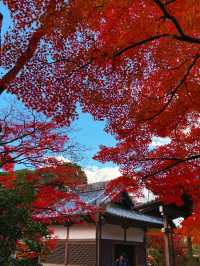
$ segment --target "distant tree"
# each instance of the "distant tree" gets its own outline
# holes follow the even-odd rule
[[[147,236],[148,253],[149,255],[150,265],[155,266],[164,266],[165,264],[165,252],[164,235],[162,232],[154,230],[153,230],[149,232],[148,231]],[[176,259],[176,265],[178,266],[182,266],[183,264],[186,260],[186,251],[187,247],[184,241],[184,238],[178,235],[174,235],[174,237],[173,241]]]
[[[50,251],[48,244],[53,241],[52,236],[52,232],[49,231],[46,225],[32,219],[32,203],[35,199],[35,189],[33,185],[24,179],[20,181],[16,179],[14,187],[9,189],[0,184],[0,263],[2,266],[13,265],[30,265],[31,260],[38,257],[38,254],[45,252]]]
[[[75,187],[76,185],[87,184],[87,177],[85,173],[80,166],[74,163],[68,162],[66,162],[56,167],[45,167],[37,169],[37,170],[33,173],[41,177],[45,183],[51,185],[64,186],[68,186],[70,185]]]
[[[63,224],[70,221],[69,213],[62,210],[57,210],[56,206],[62,200],[74,202],[74,208],[83,208],[89,212],[91,209],[82,202],[77,195],[63,188],[72,188],[79,183],[77,179],[73,183],[73,176],[67,175],[67,171],[60,173],[62,169],[59,165],[55,166],[51,168],[51,174],[55,174],[55,179],[51,177],[51,182],[49,182],[49,177],[43,176],[44,168],[41,172],[25,170],[15,171],[6,173],[2,172],[0,176],[1,183],[0,186],[0,259],[1,265],[13,265],[14,261],[16,265],[30,265],[30,261],[38,256],[52,251],[56,243],[54,238],[52,232],[48,230],[48,225],[52,223],[58,223]],[[45,212],[49,212],[54,216],[45,216]],[[45,173],[49,173],[49,169]],[[68,174],[72,174],[70,170]],[[59,174],[56,174],[57,170]]]

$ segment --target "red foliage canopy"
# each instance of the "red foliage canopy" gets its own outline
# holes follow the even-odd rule
[[[165,265],[164,253],[165,253],[164,235],[165,234],[159,231],[154,230],[147,232],[147,242],[149,249],[149,260],[155,263],[150,264],[151,265],[161,265]],[[176,262],[177,266],[181,266],[186,261],[187,253],[187,246],[182,237],[178,235],[174,234],[173,237],[173,243],[174,249],[176,256]],[[157,254],[157,259],[156,257]]]
[[[54,222],[69,223],[69,212],[67,212],[58,205],[73,201],[73,205],[70,211],[76,211],[81,208],[90,215],[96,212],[95,208],[86,204],[74,193],[69,189],[79,183],[86,183],[87,179],[85,174],[80,167],[71,163],[63,164],[64,162],[55,159],[55,155],[68,154],[72,151],[72,146],[68,144],[68,138],[62,129],[58,128],[55,122],[40,120],[33,113],[30,117],[28,113],[22,115],[12,109],[5,112],[0,110],[0,195],[1,199],[0,214],[1,219],[0,238],[0,252],[6,263],[15,251],[18,259],[22,258],[31,259],[38,256],[39,252],[50,251],[54,244],[51,233],[47,228],[47,224]],[[15,171],[15,164],[22,164],[36,168],[36,170],[21,170]],[[77,214],[76,221],[81,217]]]
[[[96,119],[107,119],[107,130],[116,136],[118,143],[115,148],[103,148],[97,157],[101,161],[112,161],[120,164],[123,174],[143,183],[165,201],[181,204],[181,196],[183,192],[189,194],[195,202],[199,202],[199,160],[200,156],[199,145],[199,108],[200,94],[199,89],[200,43],[199,20],[200,2],[195,0],[106,0],[95,0],[65,1],[57,0],[35,1],[21,1],[3,0],[10,10],[13,21],[13,28],[5,35],[2,47],[2,65],[7,71],[0,83],[1,91],[6,90],[15,94],[29,106],[50,116],[60,123],[70,123],[76,116],[76,103],[80,102],[84,111],[92,113]],[[168,136],[172,141],[168,144],[154,149],[150,148],[153,136]]]

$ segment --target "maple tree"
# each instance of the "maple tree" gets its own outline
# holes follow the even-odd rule
[[[89,211],[89,207],[82,203],[78,196],[68,190],[78,184],[86,183],[87,179],[86,175],[78,165],[71,163],[66,163],[56,159],[55,155],[69,155],[73,150],[72,142],[69,142],[64,129],[60,129],[55,123],[41,119],[31,112],[26,111],[26,114],[17,112],[14,105],[10,110],[7,105],[7,111],[1,109],[0,118],[0,222],[0,265],[29,265],[37,259],[38,255],[51,251],[55,245],[55,240],[52,233],[48,228],[49,223],[59,222],[64,223],[69,220],[68,215],[64,210],[57,210],[57,205],[62,200],[74,202],[74,209],[81,207]],[[21,164],[33,168],[15,171],[15,166]],[[50,211],[54,216],[45,218],[42,213]]]
[[[149,265],[154,266],[160,266],[165,265],[165,254],[164,233],[157,230],[152,230],[147,233],[147,238],[148,254]],[[197,256],[196,258],[190,255],[189,252],[187,242],[184,236],[179,233],[175,230],[174,233],[173,240],[173,244],[175,253],[175,257],[176,265],[181,266],[190,266],[194,265],[195,266],[199,264],[199,259]]]
[[[158,231],[149,231],[147,235],[147,241],[149,250],[148,251],[148,256],[149,264],[154,266],[160,265],[164,266],[165,264],[165,258],[164,253],[165,249],[164,240],[164,236],[162,232]],[[179,245],[175,247],[179,249],[176,251],[176,254],[182,257],[184,256],[183,242],[181,246],[178,242]],[[178,251],[180,252],[177,252]]]
[[[87,177],[85,173],[80,166],[74,163],[68,162],[66,162],[56,166],[56,172],[54,166],[50,167],[45,167],[37,169],[31,174],[33,174],[37,176],[42,178],[46,184],[57,186],[65,186],[75,187],[79,185],[87,184]]]
[[[106,130],[114,135],[118,141],[116,147],[107,148],[103,147],[96,158],[102,161],[112,161],[120,165],[122,174],[129,177],[140,186],[143,184],[167,203],[183,204],[181,198],[183,193],[190,195],[194,203],[193,217],[198,216],[197,208],[199,200],[199,157],[199,102],[200,98],[199,87],[200,46],[199,17],[200,2],[195,0],[122,0],[118,1],[110,0],[95,0],[64,1],[58,0],[36,1],[25,1],[21,6],[21,1],[3,0],[10,10],[13,23],[13,27],[4,37],[1,49],[1,63],[6,73],[0,81],[0,90],[11,92],[24,101],[26,105],[38,111],[42,111],[60,124],[68,124],[77,117],[76,108],[77,101],[81,104],[83,111],[89,112],[97,119],[106,119],[107,125]],[[153,136],[170,137],[170,143],[155,149],[150,149]],[[0,21],[4,23],[3,13]]]
[[[51,179],[41,176],[41,173],[49,173],[49,167],[45,172],[44,167],[40,173],[40,169],[33,171],[27,170],[13,171],[14,179],[11,179],[10,169],[7,174],[3,171],[0,176],[5,178],[1,179],[0,188],[0,218],[0,259],[1,265],[13,265],[14,262],[17,265],[30,265],[31,261],[36,262],[39,255],[44,255],[53,251],[56,245],[56,240],[54,234],[49,230],[48,225],[54,223],[65,224],[65,223],[73,220],[73,216],[70,219],[68,211],[72,212],[81,208],[88,212],[92,209],[93,213],[95,210],[81,201],[77,195],[68,189],[74,187],[73,178],[72,176],[70,179],[71,169],[69,171],[69,175],[67,175],[67,170],[65,170],[65,179],[62,177],[59,181],[57,173],[62,169],[60,165],[56,166],[54,164],[54,168],[51,168]],[[74,207],[69,210],[59,207],[63,200],[66,202],[70,201],[74,203]],[[76,215],[76,221],[79,222],[79,215]],[[53,173],[55,177],[53,183]],[[63,186],[60,184],[64,181]]]
[[[75,218],[69,217],[70,213],[81,208],[89,213],[90,211],[95,212],[95,210],[88,205],[82,202],[78,196],[73,192],[69,191],[69,188],[73,188],[78,182],[79,185],[81,181],[73,182],[74,175],[70,177],[71,169],[69,169],[69,175],[67,175],[67,170],[65,170],[65,179],[62,174],[59,181],[58,176],[62,169],[60,165],[54,166],[51,170],[51,176],[47,178],[40,174],[49,173],[50,168],[35,171],[25,170],[13,171],[15,178],[11,179],[10,172],[5,175],[5,172],[1,173],[0,177],[4,176],[3,182],[0,183],[0,218],[0,261],[1,265],[13,265],[14,262],[17,265],[30,265],[31,261],[36,263],[39,255],[46,255],[54,250],[56,246],[56,240],[53,232],[48,228],[49,224],[55,223],[64,224],[71,221],[79,222],[81,216],[77,214]],[[61,207],[63,200],[66,202],[73,202],[75,206],[68,210]],[[64,182],[62,187],[60,184]]]
[[[23,164],[29,166],[41,166],[48,162],[52,158],[47,158],[54,155],[51,154],[56,154],[64,152],[65,150],[64,144],[66,143],[68,139],[66,135],[62,131],[58,132],[59,130],[56,124],[54,123],[42,120],[38,121],[34,115],[29,117],[20,115],[19,119],[12,119],[11,114],[7,113],[1,112],[0,123],[1,128],[0,135],[0,167],[6,170],[12,169],[14,163]]]

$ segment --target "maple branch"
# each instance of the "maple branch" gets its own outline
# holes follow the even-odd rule
[[[179,69],[189,61],[190,60],[186,59],[178,65],[171,68],[167,68],[168,71],[178,70]]]
[[[156,5],[160,8],[164,15],[164,18],[166,18],[170,20],[174,25],[180,35],[180,37],[175,37],[178,39],[182,41],[193,43],[197,43],[200,44],[200,39],[193,37],[190,36],[186,34],[185,33],[175,16],[171,15],[168,11],[166,7],[166,4],[169,4],[171,1],[165,4],[163,3],[159,0],[153,0]]]
[[[152,177],[160,174],[164,172],[168,171],[174,167],[182,163],[183,163],[194,160],[199,159],[200,159],[200,154],[196,154],[198,155],[194,155],[184,158],[178,158],[171,164],[153,173],[148,174],[143,177],[142,179],[143,181],[150,177]],[[173,159],[175,159],[174,157]],[[169,161],[169,158],[168,159]]]
[[[200,44],[200,39],[186,35],[176,18],[169,13],[166,8],[165,5],[167,5],[173,2],[175,2],[174,0],[164,3],[166,4],[163,3],[159,0],[153,0],[160,8],[162,11],[164,15],[164,17],[172,21],[172,22],[176,28],[179,34],[180,35],[172,34],[163,34],[152,36],[146,39],[138,41],[123,48],[117,51],[113,54],[113,58],[117,57],[121,55],[125,52],[136,47],[162,38],[171,38],[180,41],[192,43]]]
[[[168,0],[170,1],[166,1],[164,4],[165,6],[170,4],[176,2],[176,0]]]
[[[171,102],[172,102],[173,98],[177,92],[180,87],[184,84],[187,78],[190,73],[190,72],[195,65],[197,61],[200,57],[200,56],[198,53],[194,58],[194,59],[190,65],[189,66],[186,72],[183,77],[179,82],[177,86],[170,92],[171,95],[169,99],[159,111],[153,115],[141,121],[145,122],[151,120],[152,120],[157,117],[163,112],[164,112]]]
[[[27,129],[27,132],[22,134],[22,135],[19,134],[18,136],[14,138],[7,141],[1,142],[0,143],[1,146],[11,144],[23,139],[29,136],[33,136],[34,133],[36,133],[36,129],[34,126],[34,129],[29,131]],[[37,130],[38,132],[40,131],[38,130]]]
[[[185,35],[185,34],[182,28],[179,23],[174,16],[170,15],[170,14],[163,3],[159,0],[153,0],[156,4],[160,8],[164,15],[164,17],[172,21],[172,22],[176,28],[180,35],[184,37]]]
[[[8,86],[9,83],[13,81],[21,70],[28,62],[31,59],[35,52],[41,39],[45,34],[47,26],[46,23],[49,19],[49,15],[50,16],[56,12],[56,2],[55,0],[51,0],[48,7],[47,6],[47,11],[43,18],[42,19],[43,23],[39,29],[33,33],[31,38],[30,39],[29,44],[27,48],[20,56],[17,61],[15,65],[0,81],[0,95],[5,91]]]
[[[121,55],[125,52],[128,51],[128,50],[136,47],[153,41],[156,40],[166,37],[167,38],[173,38],[173,35],[167,34],[162,34],[158,35],[152,36],[146,39],[142,40],[139,41],[129,45],[124,48],[121,49],[117,51],[113,54],[113,58],[115,58]]]
[[[70,72],[66,74],[68,75],[55,79],[57,80],[64,81],[66,78],[67,76],[68,78],[71,77],[74,73],[86,68],[92,63],[93,59],[92,59],[82,65],[80,65],[76,68],[75,68]]]
[[[164,157],[160,156],[162,157],[150,157],[137,160],[140,162],[151,161],[160,161],[158,160],[163,161],[177,161],[181,159],[177,157],[168,157],[162,156]]]
[[[62,62],[66,62],[73,63],[73,61],[68,58],[60,58],[58,59],[53,61],[47,62],[49,61],[39,61],[40,63],[47,64],[48,65]]]
[[[169,38],[174,39],[180,41],[192,43],[195,43],[200,44],[200,39],[195,38],[188,36],[181,36],[170,34],[162,34],[158,35],[152,36],[146,39],[138,41],[123,48],[117,51],[113,54],[113,58],[115,58],[122,55],[124,53],[131,49],[138,47],[138,46],[146,44],[155,40],[157,40],[163,38]]]

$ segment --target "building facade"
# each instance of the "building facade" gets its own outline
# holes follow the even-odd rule
[[[88,220],[80,224],[57,225],[51,226],[57,236],[58,242],[57,249],[44,261],[44,265],[49,266],[59,266],[63,265],[74,266],[112,266],[115,260],[122,254],[126,256],[129,261],[131,266],[146,266],[146,239],[145,234],[148,229],[154,227],[162,227],[163,223],[161,219],[156,217],[151,216],[140,213],[134,210],[133,202],[125,191],[121,192],[120,191],[119,200],[114,202],[108,196],[105,190],[105,183],[98,183],[86,187],[78,192],[82,200],[90,204],[96,205],[101,207],[101,211],[96,214],[97,218],[93,221]]]

